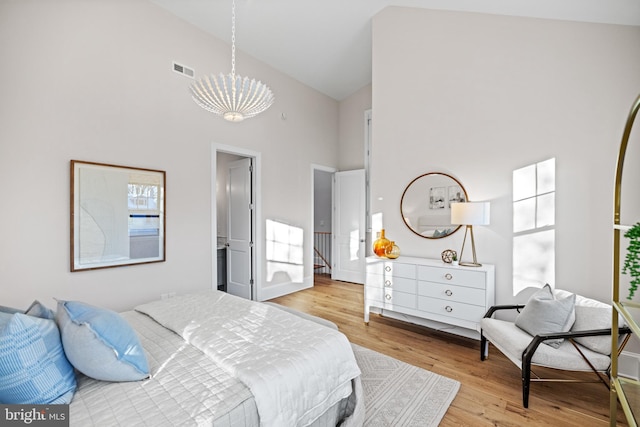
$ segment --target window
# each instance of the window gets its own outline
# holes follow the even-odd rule
[[[553,288],[555,279],[555,160],[553,158],[513,171],[513,290],[514,296],[527,287],[541,287],[548,282]]]

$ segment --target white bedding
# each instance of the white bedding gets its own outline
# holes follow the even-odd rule
[[[96,426],[147,426],[160,427],[187,426],[246,427],[259,425],[259,418],[255,402],[250,390],[240,381],[228,374],[220,367],[210,361],[208,357],[194,347],[186,344],[182,338],[145,315],[135,312],[127,312],[121,314],[134,329],[139,337],[147,355],[152,377],[146,381],[124,382],[104,382],[78,374],[78,388],[70,405],[70,425],[79,427]]]
[[[361,375],[350,345],[343,334],[273,307],[237,298],[219,291],[207,291],[202,293],[182,296],[154,302],[136,307],[136,311],[147,314],[162,325],[172,330],[212,359],[228,373],[238,378],[250,388],[258,408],[261,426],[304,426],[310,424],[326,411],[352,392],[352,380]]]

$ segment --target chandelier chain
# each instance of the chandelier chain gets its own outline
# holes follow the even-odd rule
[[[233,0],[232,3],[232,38],[231,36],[232,48],[231,47],[232,55],[231,64],[232,66],[231,73],[234,77],[235,75],[235,24],[236,20],[235,9],[235,0]]]

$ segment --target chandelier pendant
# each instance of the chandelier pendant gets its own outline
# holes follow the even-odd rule
[[[254,79],[238,76],[235,72],[235,0],[232,0],[232,71],[228,74],[224,74],[205,76],[191,85],[190,90],[193,100],[204,109],[221,116],[226,120],[236,122],[253,117],[268,109],[273,103],[275,99],[271,89],[263,83]]]

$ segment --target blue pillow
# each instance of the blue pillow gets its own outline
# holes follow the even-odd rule
[[[105,381],[135,381],[149,377],[149,368],[144,350],[137,336],[126,320],[117,313],[113,311],[92,306],[81,302],[69,301],[58,301],[58,308],[56,318],[61,333],[64,350],[70,362],[77,370],[90,377]]]
[[[0,304],[0,313],[6,313],[10,314],[19,313],[24,313],[24,311],[16,308],[5,306],[1,306]]]
[[[37,300],[34,300],[27,310],[23,310],[11,307],[4,306],[0,306],[0,312],[9,313],[9,314],[20,313],[25,314],[36,317],[47,319],[54,319],[55,313],[50,309],[49,309]]]
[[[0,403],[7,404],[70,404],[76,388],[76,380],[73,368],[66,358],[61,344],[59,332],[54,320],[38,318],[19,313],[11,314],[0,312]]]
[[[24,313],[28,315],[45,319],[55,319],[55,313],[50,309],[45,306],[36,299]]]

